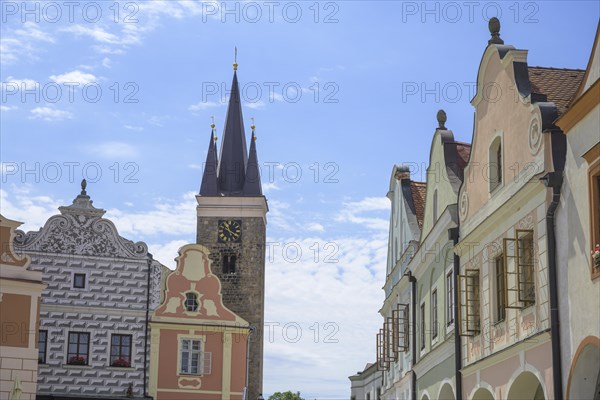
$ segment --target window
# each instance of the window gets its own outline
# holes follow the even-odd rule
[[[193,375],[209,375],[211,372],[211,353],[203,352],[203,343],[201,339],[196,339],[184,338],[180,340],[180,348],[179,352],[180,360],[180,366],[179,370],[180,374]]]
[[[599,160],[592,164],[592,160],[588,160],[588,163],[592,165],[589,170],[589,176],[590,210],[590,222],[591,236],[590,251],[596,251],[596,245],[600,244],[600,160]],[[592,280],[600,276],[600,258],[592,257],[591,263],[592,267]]]
[[[236,272],[236,260],[238,258],[234,255],[230,254],[227,254],[223,255],[223,273],[228,274],[232,274]]]
[[[420,328],[421,328],[420,332],[421,340],[421,349],[422,351],[425,347],[426,336],[425,331],[426,327],[425,320],[425,303],[422,303],[420,307],[420,318],[421,324]]]
[[[371,398],[370,393],[367,393],[366,398],[366,400],[371,400]]]
[[[492,143],[490,147],[489,154],[489,178],[490,192],[496,189],[502,182],[503,177],[502,158],[502,151],[501,138],[497,137]]]
[[[132,335],[117,334],[113,334],[111,338],[111,342],[110,365],[114,367],[124,367],[126,368],[131,367],[132,341]]]
[[[186,293],[186,298],[185,303],[186,311],[192,312],[196,312],[198,309],[199,304],[198,302],[198,298],[196,294],[189,292],[191,293]]]
[[[460,314],[458,320],[460,321],[459,332],[460,336],[470,336],[479,334],[480,330],[480,289],[479,270],[469,269],[465,269],[465,275],[459,275],[459,310]]]
[[[86,275],[83,273],[77,273],[73,274],[73,288],[85,288]]]
[[[453,273],[451,270],[446,276],[447,299],[446,304],[447,305],[446,310],[446,317],[447,325],[450,326],[454,321],[454,290]]]
[[[377,371],[385,371],[389,370],[389,364],[386,360],[386,351],[385,334],[384,329],[380,329],[378,334],[376,336],[377,361]]]
[[[535,290],[535,275],[534,254],[533,231],[517,231],[517,251],[519,270],[519,300],[527,306],[534,304],[536,295]]]
[[[438,332],[438,310],[437,293],[437,289],[432,292],[431,298],[431,302],[432,324],[432,339],[433,339],[437,338]]]
[[[505,308],[512,308],[521,309],[535,304],[536,299],[535,272],[536,261],[535,256],[534,235],[532,230],[516,230],[516,238],[503,238],[503,265],[505,273],[504,286],[504,290],[506,294]]]
[[[45,364],[46,362],[47,350],[47,331],[45,330],[40,330],[38,333],[38,363],[41,364]]]
[[[381,398],[381,388],[378,387],[376,391],[377,395],[377,400],[380,400]]]
[[[397,321],[398,337],[398,341],[399,351],[405,352],[408,351],[409,345],[409,304],[398,304],[396,310],[393,310],[392,314],[393,318]]]
[[[437,220],[438,215],[438,195],[437,188],[434,192],[433,197],[433,223],[434,225]]]
[[[76,365],[88,365],[89,343],[90,333],[73,332],[69,332],[69,337],[67,357],[67,364]]]
[[[496,322],[500,322],[505,320],[506,316],[506,294],[504,257],[502,255],[494,259],[495,269],[495,276],[496,288],[495,286],[496,313],[495,317]]]

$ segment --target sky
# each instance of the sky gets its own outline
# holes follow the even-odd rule
[[[340,399],[350,397],[349,377],[375,360],[375,335],[382,321],[378,311],[383,302],[390,202],[386,197],[393,164],[411,164],[414,180],[424,180],[438,109],[444,109],[457,140],[471,142],[473,117],[472,99],[480,60],[490,37],[486,22],[493,16],[499,16],[504,43],[529,50],[528,65],[567,68],[586,68],[600,13],[600,5],[594,1],[419,2],[403,1],[118,1],[28,2],[0,1],[1,118],[0,133],[1,213],[24,223],[24,230],[37,230],[80,192],[79,182],[86,177],[88,193],[125,238],[146,242],[155,258],[173,269],[178,247],[195,241],[195,206],[210,136],[211,115],[215,120],[217,136],[222,132],[236,46],[246,133],[254,116],[263,187],[269,206],[267,233],[264,386],[265,397],[276,391],[299,390],[306,399]]]

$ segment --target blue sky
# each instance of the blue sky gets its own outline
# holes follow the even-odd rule
[[[195,202],[210,134],[210,117],[214,115],[218,136],[222,130],[232,75],[233,49],[237,48],[247,134],[252,116],[255,120],[264,189],[269,200],[268,237],[273,254],[267,261],[266,318],[273,335],[265,334],[265,393],[299,389],[307,398],[348,398],[348,377],[374,358],[374,336],[381,321],[377,312],[383,300],[389,201],[385,198],[393,163],[412,163],[419,168],[414,179],[423,179],[438,108],[447,110],[448,123],[458,140],[471,141],[473,112],[470,102],[479,63],[489,37],[487,21],[490,16],[501,16],[501,38],[515,47],[529,50],[529,65],[575,68],[586,67],[600,12],[597,1],[490,2],[426,2],[372,1],[294,2],[105,1],[75,2],[71,10],[61,2],[27,2],[28,15],[20,2],[1,1],[1,130],[2,214],[23,221],[27,230],[38,229],[59,205],[69,204],[78,192],[82,176],[88,179],[88,193],[116,224],[123,236],[147,242],[156,258],[171,267],[178,247],[195,239]]]

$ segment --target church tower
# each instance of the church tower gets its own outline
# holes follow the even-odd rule
[[[257,328],[250,338],[249,349],[248,394],[246,399],[255,399],[262,393],[263,365],[264,292],[265,280],[265,257],[267,201],[262,192],[256,147],[255,126],[251,125],[252,132],[249,153],[247,149],[237,75],[237,63],[235,63],[231,91],[219,155],[217,155],[217,139],[213,123],[207,156],[199,194],[197,196],[197,243],[206,246],[211,252],[213,273],[220,278],[222,285],[222,295],[225,306]]]

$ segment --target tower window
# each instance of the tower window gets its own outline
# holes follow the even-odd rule
[[[194,293],[186,293],[186,299],[185,303],[186,311],[192,312],[196,312],[198,309],[198,298],[196,294]]]
[[[234,255],[230,254],[227,254],[223,255],[223,273],[227,274],[231,274],[236,273],[236,265],[237,257]]]

